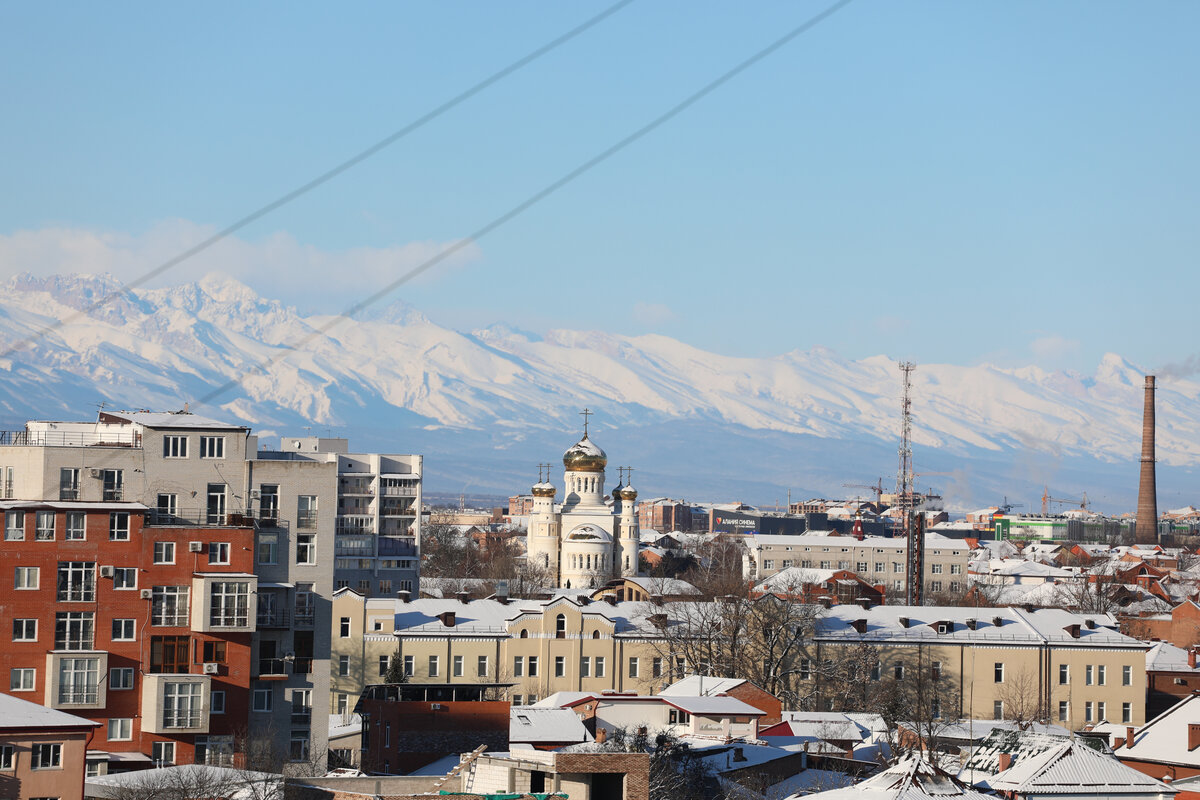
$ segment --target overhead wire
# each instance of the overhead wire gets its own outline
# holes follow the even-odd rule
[[[406,273],[312,330],[298,341],[275,354],[254,364],[239,375],[200,398],[197,405],[206,405],[241,383],[249,375],[266,373],[268,369],[350,319],[354,316],[390,294],[396,289],[496,230],[581,176],[671,120],[731,80],[832,16],[854,0],[838,0],[738,63],[684,98],[666,111],[577,166],[522,201],[411,269]]]
[[[92,303],[18,341],[0,353],[0,358],[5,358],[17,351],[25,348],[77,319],[90,315],[110,303],[208,249],[234,233],[337,177],[466,101],[585,32],[629,5],[636,0],[619,0],[595,15],[459,93],[401,128],[310,180],[247,214],[195,245],[164,262]]]

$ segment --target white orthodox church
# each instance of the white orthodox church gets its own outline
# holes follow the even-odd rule
[[[585,424],[584,437],[563,454],[565,497],[560,507],[555,504],[557,489],[549,480],[549,471],[532,487],[533,509],[528,524],[527,555],[531,564],[539,564],[548,570],[552,585],[573,588],[599,587],[611,579],[637,575],[639,556],[639,530],[636,509],[637,491],[627,482],[620,482],[612,492],[611,508],[605,501],[605,483],[606,453],[589,439]]]

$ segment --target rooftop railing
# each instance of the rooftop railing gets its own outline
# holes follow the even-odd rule
[[[123,433],[110,432],[102,433],[88,432],[11,430],[0,432],[0,446],[42,446],[65,447],[107,447],[142,448],[142,437],[135,432]]]

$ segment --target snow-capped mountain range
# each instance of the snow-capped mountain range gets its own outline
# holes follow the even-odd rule
[[[558,330],[539,337],[499,325],[466,333],[446,329],[400,303],[319,333],[334,317],[304,315],[219,275],[171,288],[135,290],[89,312],[97,300],[121,288],[112,276],[17,276],[10,279],[0,303],[0,352],[50,326],[58,326],[0,360],[0,413],[7,428],[31,418],[87,419],[101,401],[115,407],[172,410],[189,403],[197,413],[249,424],[263,436],[297,434],[308,428],[349,436],[357,450],[425,452],[431,489],[526,492],[539,462],[552,461],[577,438],[582,407],[594,409],[593,436],[609,453],[611,463],[638,466],[636,484],[646,494],[765,503],[812,494],[847,495],[842,483],[894,482],[901,377],[894,361],[884,356],[849,361],[822,347],[765,358],[738,358],[708,353],[667,337]],[[1048,484],[1054,496],[1088,495],[1117,511],[1134,504],[1141,430],[1143,370],[1110,353],[1091,376],[980,365],[920,364],[914,374],[913,401],[918,485],[940,488],[959,507],[999,500],[1002,494],[1032,504]],[[1159,381],[1158,409],[1160,508],[1190,502],[1191,476],[1200,459],[1200,384],[1186,380]],[[228,391],[197,405],[227,383]]]

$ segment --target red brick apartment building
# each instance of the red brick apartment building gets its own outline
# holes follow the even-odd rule
[[[0,501],[4,521],[3,548],[0,552],[0,616],[11,624],[11,637],[0,652],[0,691],[102,724],[88,743],[88,773],[100,774],[163,764],[185,764],[233,754],[233,736],[247,727],[251,670],[251,639],[255,626],[254,529],[238,525],[204,525],[168,517],[148,517],[145,505],[128,502]]]

